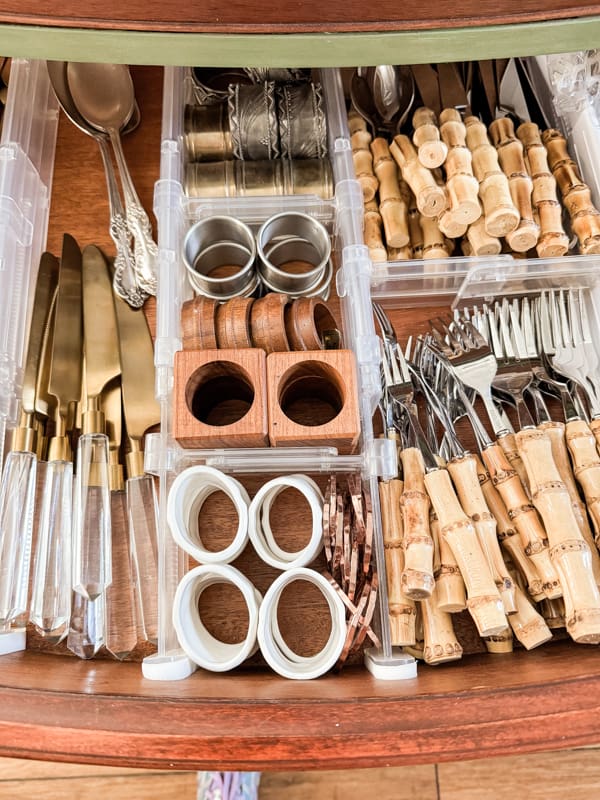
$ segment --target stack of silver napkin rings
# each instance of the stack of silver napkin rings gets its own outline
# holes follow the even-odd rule
[[[244,487],[237,479],[209,466],[199,465],[185,470],[177,476],[170,490],[167,506],[167,517],[172,536],[178,545],[200,564],[182,578],[175,594],[173,605],[173,623],[181,646],[191,660],[205,669],[221,672],[233,669],[259,650],[267,662],[279,675],[294,679],[307,679],[318,677],[335,665],[343,649],[346,637],[345,607],[338,593],[324,576],[306,567],[323,548],[322,525],[323,497],[317,484],[306,475],[292,475],[276,478],[264,484],[251,501]],[[287,646],[278,625],[277,608],[283,589],[294,580],[307,580],[319,588],[327,601],[331,616],[331,632],[323,650],[312,656],[299,656]],[[202,623],[198,600],[205,589],[216,583],[229,583],[242,593],[248,612],[248,631],[244,640],[235,644],[227,644],[215,638]],[[312,529],[309,544],[295,552],[284,551],[275,541],[269,522],[270,509],[278,494],[291,487],[301,492],[311,507]],[[223,491],[232,502],[238,515],[238,528],[233,540],[225,549],[216,552],[205,548],[198,534],[197,520],[203,504],[212,493]],[[269,588],[263,598],[247,577],[230,563],[243,551],[249,539],[262,560],[283,572]]]
[[[196,292],[212,299],[224,301],[236,296],[250,296],[256,293],[261,284],[268,292],[281,292],[293,299],[299,297],[318,297],[328,300],[333,271],[330,237],[324,225],[309,215],[297,212],[282,212],[266,220],[255,237],[248,225],[230,216],[214,216],[201,219],[190,228],[183,242],[183,258],[190,284]],[[307,272],[288,272],[284,266],[292,261],[311,265]],[[216,275],[221,267],[226,275]]]

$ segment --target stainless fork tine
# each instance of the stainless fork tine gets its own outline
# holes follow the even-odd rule
[[[501,358],[503,355],[503,350],[496,321],[496,317],[493,311],[486,304],[484,307],[484,312],[489,333],[489,342],[496,358]]]
[[[518,301],[515,300],[509,307],[510,326],[512,342],[513,342],[517,358],[524,360],[528,359],[528,352],[525,337],[521,326],[521,322],[519,318],[519,312]]]
[[[580,315],[578,311],[578,305],[574,290],[568,290],[568,317],[570,333],[570,339],[573,346],[577,347],[583,344],[583,333],[580,322]]]
[[[501,305],[497,304],[495,308],[502,344],[502,355],[506,358],[511,359],[515,359],[515,352],[513,346],[512,338],[507,319],[509,307],[508,301],[505,299]]]
[[[578,291],[579,293],[579,304],[580,318],[584,340],[592,342],[592,337],[588,314],[585,299],[584,290],[580,288]]]
[[[528,357],[533,358],[538,356],[532,310],[529,298],[526,297],[522,299],[520,307],[520,326],[523,334],[525,347]]]

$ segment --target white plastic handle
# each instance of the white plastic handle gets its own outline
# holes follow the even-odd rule
[[[263,561],[277,569],[287,570],[305,566],[311,562],[321,550],[323,545],[322,519],[323,515],[323,497],[317,484],[308,476],[295,474],[276,478],[263,485],[252,500],[249,510],[249,537],[258,555]],[[280,493],[290,488],[298,490],[309,503],[312,515],[312,527],[310,540],[307,545],[299,550],[291,552],[282,549],[275,540],[270,524],[270,513],[273,502]]]
[[[280,675],[288,679],[306,680],[318,677],[333,667],[341,655],[345,643],[347,631],[344,604],[334,588],[324,576],[312,570],[302,567],[289,570],[281,574],[267,590],[260,608],[257,635],[262,655],[271,668]],[[284,642],[278,625],[277,614],[279,601],[284,588],[291,583],[298,580],[304,580],[313,584],[320,589],[327,601],[331,616],[331,630],[329,638],[323,649],[315,655],[306,657],[294,653]]]
[[[237,558],[246,546],[248,538],[248,510],[250,499],[245,489],[240,482],[212,467],[200,465],[185,470],[179,474],[173,483],[168,497],[167,510],[167,520],[173,538],[177,544],[198,562],[202,564],[228,564]],[[235,506],[238,516],[238,528],[233,540],[225,549],[217,551],[209,551],[203,546],[198,529],[198,517],[205,501],[212,494],[219,491],[224,492]]]
[[[259,611],[262,597],[250,581],[237,568],[224,564],[211,564],[196,567],[186,574],[178,586],[173,602],[173,622],[180,645],[188,657],[195,663],[207,670],[221,672],[233,669],[257,651],[257,630]],[[238,589],[243,595],[248,611],[248,630],[245,638],[242,642],[233,644],[223,642],[217,639],[207,630],[200,617],[199,600],[201,595],[208,587],[219,583],[229,583]]]

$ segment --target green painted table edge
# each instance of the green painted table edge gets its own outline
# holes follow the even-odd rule
[[[230,66],[339,66],[352,66],[382,63],[419,63],[544,54],[594,48],[600,44],[600,16],[519,24],[410,31],[341,33],[269,34],[179,33],[88,29],[8,24],[0,25],[0,53],[8,56],[46,59],[98,61],[135,64]]]

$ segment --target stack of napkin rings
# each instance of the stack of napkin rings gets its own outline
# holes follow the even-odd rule
[[[262,286],[268,292],[286,293],[290,298],[305,297],[328,299],[333,272],[331,257],[331,241],[325,226],[313,217],[299,212],[284,212],[268,218],[260,228],[255,238],[249,226],[237,219],[227,216],[212,216],[201,219],[190,228],[183,242],[183,258],[188,274],[189,282],[197,293],[216,300],[225,301],[233,297],[254,295]],[[296,271],[285,267],[301,265],[304,271]]]
[[[335,665],[343,650],[347,631],[344,604],[336,590],[324,576],[306,567],[316,556],[323,546],[322,529],[323,497],[316,483],[306,475],[292,475],[276,478],[263,485],[252,501],[240,481],[211,467],[201,465],[188,468],[178,475],[170,490],[167,507],[167,519],[173,538],[179,546],[201,565],[188,572],[178,585],[173,604],[173,623],[181,646],[191,660],[207,670],[219,672],[233,669],[260,649],[265,660],[273,670],[284,677],[294,679],[311,679],[322,675]],[[296,580],[305,580],[317,586],[326,598],[331,616],[331,631],[327,642],[320,652],[309,657],[297,655],[285,642],[278,625],[277,609],[282,592],[287,585]],[[204,590],[215,583],[230,583],[242,593],[248,610],[248,630],[244,641],[234,644],[221,642],[209,633],[200,616],[199,599]],[[278,494],[289,488],[297,489],[306,499],[312,510],[312,534],[308,545],[295,552],[285,551],[277,545],[269,524],[269,511]],[[218,552],[206,550],[198,536],[197,520],[203,504],[211,493],[223,491],[232,502],[238,514],[238,529],[232,542],[223,550]],[[248,578],[230,564],[245,548],[249,539],[264,562],[284,572],[271,585],[263,598]]]

